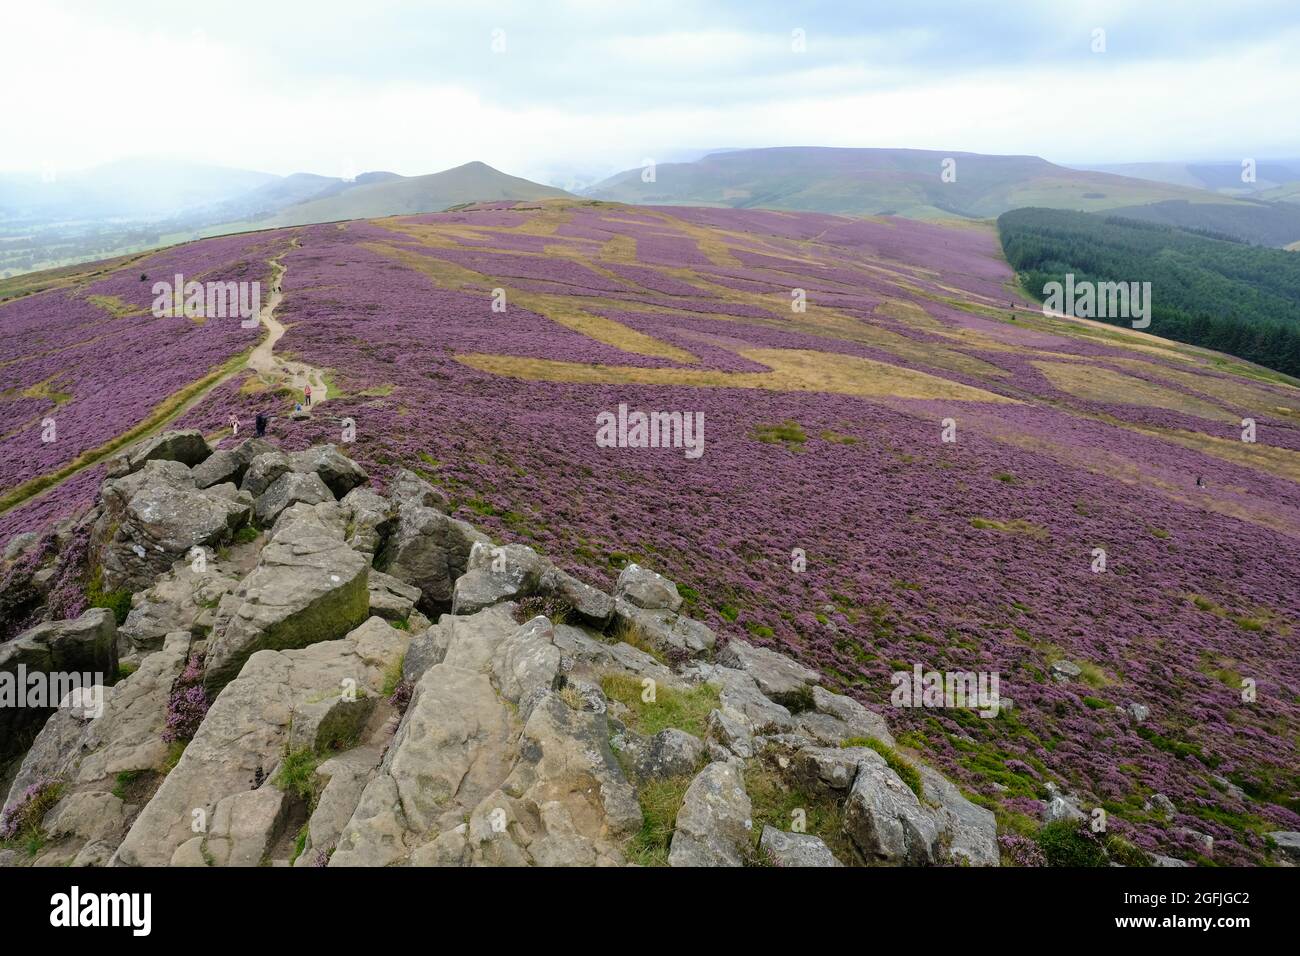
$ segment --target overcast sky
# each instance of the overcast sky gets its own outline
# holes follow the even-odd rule
[[[1300,16],[1296,0],[1167,0],[998,2],[845,0],[833,2],[579,0],[437,3],[378,0],[222,0],[206,4],[147,0],[0,2],[0,89],[5,90],[0,168],[67,171],[134,155],[165,155],[280,173],[303,170],[341,176],[375,168],[416,175],[478,159],[515,174],[558,181],[570,172],[600,174],[703,148],[781,145],[901,146],[996,153],[1033,153],[1061,163],[1300,156]],[[1093,52],[1095,29],[1105,30],[1105,52]],[[795,30],[804,30],[805,51],[794,50]]]

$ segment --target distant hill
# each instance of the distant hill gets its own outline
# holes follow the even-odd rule
[[[563,190],[505,174],[481,162],[471,162],[445,171],[416,177],[404,177],[393,174],[367,174],[326,195],[287,206],[257,225],[264,227],[294,225],[350,219],[368,218],[442,211],[453,205],[474,200],[486,200],[562,198],[570,195]]]
[[[258,172],[167,161],[130,160],[45,182],[40,175],[0,175],[0,278],[209,236],[290,225],[441,211],[458,204],[478,200],[527,200],[570,196],[566,191],[505,174],[479,161],[436,173],[408,178],[388,171],[370,171],[351,179],[299,173],[281,177]]]
[[[1035,206],[1093,211],[1167,200],[1217,202],[1230,200],[1201,190],[1059,166],[1035,156],[1003,156],[929,150],[785,147],[715,152],[694,162],[662,164],[655,169],[655,182],[643,182],[641,169],[626,170],[585,191],[592,198],[647,204],[681,204],[771,208],[855,215],[891,214],[920,219],[991,218],[1013,208]],[[956,181],[946,182],[940,178],[944,159],[955,159]]]
[[[1266,194],[1272,190],[1290,185],[1293,192],[1300,186],[1300,159],[1261,160],[1256,161],[1254,182],[1242,182],[1242,160],[1215,162],[1171,162],[1119,164],[1078,167],[1086,170],[1099,171],[1144,180],[1220,192],[1228,195],[1251,196],[1259,198],[1279,198]]]

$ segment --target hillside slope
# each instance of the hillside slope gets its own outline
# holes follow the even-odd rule
[[[936,766],[996,813],[1004,837],[1036,832],[1054,786],[1108,812],[1110,831],[1150,851],[1199,862],[1261,863],[1271,855],[1264,833],[1299,829],[1300,706],[1293,630],[1300,616],[1300,389],[1259,367],[1120,327],[1046,317],[1017,294],[992,230],[773,211],[632,206],[564,200],[478,204],[441,214],[293,228],[166,249],[101,271],[63,272],[0,307],[0,409],[11,426],[0,439],[0,542],[91,503],[105,467],[76,460],[153,415],[160,427],[192,427],[230,448],[229,419],[272,413],[271,438],[288,450],[349,439],[347,451],[386,489],[403,466],[418,471],[446,495],[448,511],[501,540],[525,543],[607,592],[631,561],[676,580],[686,613],[720,635],[783,650],[815,669],[827,686],[885,714],[901,755]],[[257,334],[217,320],[153,319],[146,275],[266,276],[272,258],[284,269],[278,352],[327,373],[329,404],[304,422],[287,417],[298,397],[239,364]],[[892,675],[914,669],[998,674],[1008,706],[989,720],[965,708],[892,706]],[[601,420],[637,411],[700,415],[702,444],[641,447],[632,431],[602,442]],[[170,406],[211,373],[217,381],[193,406]],[[1241,441],[1242,418],[1256,419],[1257,442]],[[42,443],[43,420],[53,417],[60,439]]]
[[[1204,191],[1058,166],[1035,156],[1001,156],[927,150],[786,147],[718,152],[691,163],[659,164],[652,183],[643,182],[641,169],[625,171],[585,191],[585,195],[604,200],[643,203],[699,204],[815,211],[847,215],[894,214],[918,219],[994,217],[1014,207],[1033,206],[1094,210],[1172,199],[1213,202],[1230,200]],[[955,159],[956,181],[941,180],[942,162]]]

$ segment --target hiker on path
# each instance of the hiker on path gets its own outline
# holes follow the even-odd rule
[[[255,421],[255,429],[256,437],[260,438],[264,437],[268,420],[265,412],[258,412]]]
[[[305,400],[305,404],[310,407],[311,404],[311,399],[312,393],[310,384],[308,383],[305,387],[304,392]]]

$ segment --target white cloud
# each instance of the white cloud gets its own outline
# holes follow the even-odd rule
[[[788,31],[664,29],[669,17],[647,35],[613,28],[604,37],[574,24],[572,43],[590,54],[583,59],[561,50],[548,59],[539,38],[515,29],[506,58],[487,53],[487,27],[473,28],[484,49],[453,70],[432,65],[379,76],[364,66],[375,51],[320,49],[310,73],[279,60],[275,35],[244,32],[245,44],[209,24],[207,33],[159,19],[93,21],[51,9],[24,8],[10,13],[8,54],[0,63],[0,88],[24,91],[5,106],[9,139],[0,155],[3,169],[78,168],[129,155],[161,154],[282,173],[305,170],[331,174],[377,168],[417,175],[477,158],[525,177],[565,167],[622,169],[681,147],[793,145],[896,146],[1042,155],[1061,162],[1300,155],[1294,124],[1286,118],[1300,115],[1299,31],[1279,32],[1255,43],[1208,47],[1202,56],[1142,59],[1129,52],[1051,60],[1008,61],[1005,66],[940,69],[919,54],[938,40],[925,30],[900,27],[863,40],[809,28],[809,54],[791,55]],[[614,91],[604,98],[545,97],[545,78],[560,76]],[[293,35],[300,57],[311,38]]]

